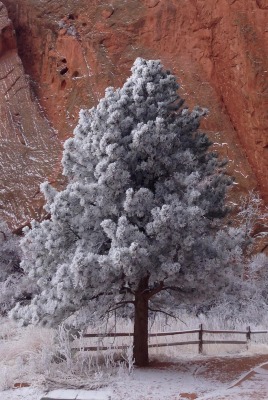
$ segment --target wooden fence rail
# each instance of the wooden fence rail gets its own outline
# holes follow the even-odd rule
[[[149,348],[162,347],[176,346],[191,345],[198,345],[199,354],[203,354],[203,346],[207,344],[248,344],[253,336],[251,335],[259,334],[263,334],[268,333],[268,330],[256,331],[251,330],[249,325],[246,330],[213,330],[203,329],[203,324],[200,324],[199,329],[186,330],[180,331],[173,331],[165,332],[149,333],[149,337],[154,337],[171,336],[198,333],[198,340],[193,340],[165,343],[156,343],[147,345]],[[204,334],[229,334],[227,335],[237,334],[246,335],[245,340],[215,340],[211,339],[207,340],[204,340]],[[125,349],[130,346],[124,345],[120,345],[118,346],[89,346],[76,348],[72,348],[75,350],[90,351]],[[86,338],[96,338],[103,339],[109,337],[133,337],[133,333],[124,333],[120,333],[91,334],[85,334],[81,337]]]

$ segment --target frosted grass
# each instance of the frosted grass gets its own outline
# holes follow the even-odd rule
[[[2,318],[0,328],[0,390],[5,390],[13,387],[16,382],[24,383],[30,382],[36,386],[51,389],[61,387],[94,389],[108,385],[114,380],[132,372],[133,367],[132,352],[132,337],[106,338],[82,338],[73,340],[71,333],[61,327],[58,331],[39,327],[18,328],[14,322]],[[190,358],[220,355],[224,356],[237,354],[246,355],[268,353],[268,334],[253,335],[249,346],[243,345],[224,344],[204,345],[204,356],[198,356],[198,345],[179,346],[151,348],[149,352],[151,360],[175,362],[183,358]],[[195,316],[182,313],[179,319],[175,319],[159,316],[149,321],[150,332],[164,332],[197,329],[202,322],[204,329],[221,330],[226,329],[245,330],[248,324],[244,319],[226,319],[216,313],[207,316],[203,315]],[[87,329],[88,333],[134,332],[132,321],[128,319],[111,318],[104,323]],[[150,343],[198,340],[198,333],[184,335],[150,338]],[[125,350],[112,350],[91,352],[83,351],[74,351],[73,346],[81,349],[85,346],[99,346],[115,347],[125,345],[129,347]],[[212,336],[219,340],[245,340],[245,335],[221,335]],[[268,326],[268,317],[262,319],[261,324],[250,324],[252,330],[265,330]],[[212,335],[204,334],[204,340],[210,339]]]

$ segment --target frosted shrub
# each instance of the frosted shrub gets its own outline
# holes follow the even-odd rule
[[[62,387],[75,388],[79,387],[88,388],[96,388],[104,386],[109,383],[119,375],[126,374],[130,372],[132,368],[122,356],[119,358],[116,351],[110,351],[102,353],[95,353],[73,350],[73,340],[68,330],[61,325],[58,330],[39,328],[35,327],[17,328],[12,337],[7,338],[0,340],[0,390],[12,388],[16,382],[21,383],[29,382],[47,388],[57,388]],[[81,339],[78,339],[81,349],[83,345]]]
[[[0,221],[0,316],[7,315],[8,311],[18,302],[26,303],[31,298],[32,292],[31,282],[28,276],[24,274],[24,273],[20,266],[21,252],[18,237],[11,232],[6,223]]]

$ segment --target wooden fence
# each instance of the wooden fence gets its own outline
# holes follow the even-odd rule
[[[149,333],[149,337],[161,337],[182,335],[189,334],[198,334],[198,339],[196,340],[179,341],[167,343],[168,342],[157,343],[148,345],[149,348],[162,347],[176,346],[191,345],[198,345],[199,354],[203,354],[203,346],[207,344],[243,344],[247,345],[250,341],[253,335],[258,334],[263,334],[268,333],[268,330],[260,331],[252,331],[249,325],[246,330],[236,331],[238,330],[212,330],[204,329],[202,323],[198,329],[187,330],[179,331],[161,332],[155,333]],[[211,334],[215,335],[222,334],[226,334],[230,335],[237,334],[245,335],[245,340],[215,340],[213,339],[205,340],[204,337],[207,334]],[[76,350],[91,351],[106,350],[110,350],[124,349],[130,347],[126,345],[120,345],[118,346],[90,346],[75,348],[72,349]],[[107,333],[105,334],[85,334],[81,337],[86,338],[96,338],[103,339],[109,337],[133,337],[133,333]]]

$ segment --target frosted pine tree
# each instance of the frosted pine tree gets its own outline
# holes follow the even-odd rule
[[[57,324],[72,315],[85,326],[90,320],[123,307],[133,307],[134,317],[134,356],[137,366],[148,365],[148,315],[150,310],[167,311],[175,301],[179,304],[195,299],[204,300],[217,294],[219,289],[228,285],[233,272],[232,267],[241,255],[241,232],[234,228],[224,231],[217,228],[218,220],[226,214],[225,193],[232,180],[224,174],[222,163],[218,161],[216,154],[208,151],[211,144],[206,135],[198,130],[200,121],[207,111],[197,107],[190,111],[178,94],[178,85],[174,76],[164,69],[159,61],[147,61],[140,58],[135,61],[130,77],[120,89],[108,88],[96,108],[81,111],[79,123],[74,132],[74,137],[67,140],[64,147],[63,168],[69,182],[65,190],[58,192],[46,182],[41,187],[46,199],[46,209],[51,215],[51,219],[39,223],[34,221],[22,240],[23,258],[21,266],[38,285],[40,291],[28,307],[17,306],[12,313],[14,317],[23,319],[25,323]]]

